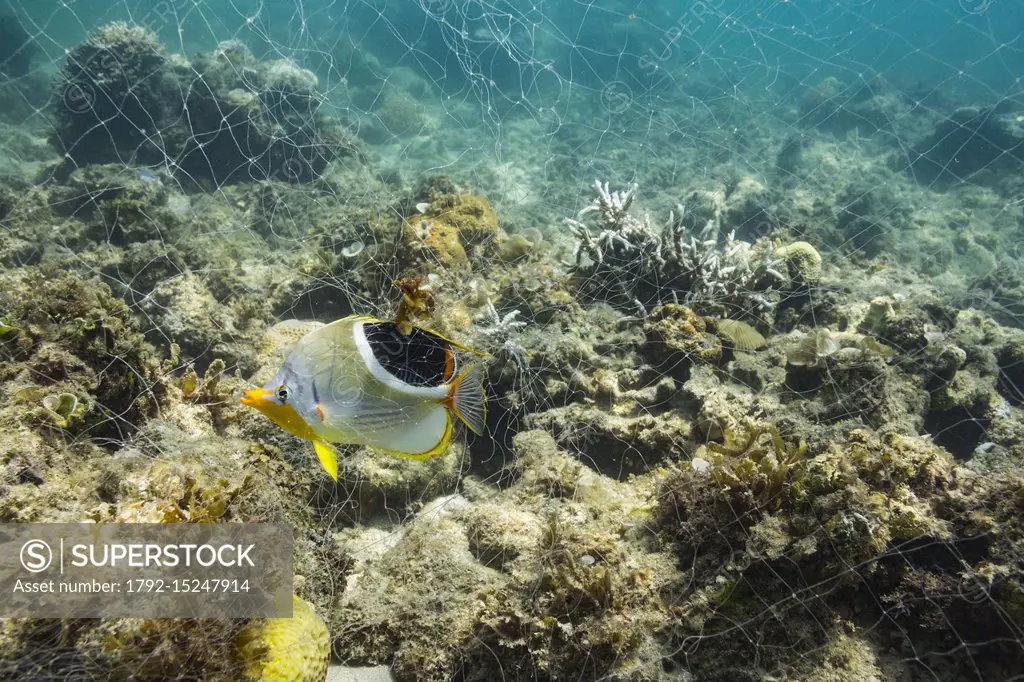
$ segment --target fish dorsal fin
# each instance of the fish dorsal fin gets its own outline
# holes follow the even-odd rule
[[[481,357],[489,358],[494,357],[489,354],[470,348],[439,333],[432,329],[419,325],[412,325],[417,329],[425,333],[432,335],[461,350]]]
[[[452,411],[468,428],[478,435],[483,435],[486,418],[486,395],[483,384],[483,369],[480,363],[471,366],[452,382],[448,396],[444,402],[446,407]]]
[[[411,327],[438,338],[458,349],[481,357],[491,358],[494,356],[472,348],[453,340],[442,334],[426,326],[413,324]],[[367,315],[353,314],[335,321],[337,323],[346,321],[361,322],[372,324],[386,323],[387,321]],[[391,320],[391,324],[399,324]]]
[[[352,323],[359,322],[374,323],[380,321],[375,318],[368,316],[356,314],[352,314],[335,320],[324,326],[330,326],[341,325],[345,323]]]
[[[394,323],[357,323],[356,342],[361,349],[365,349],[364,358],[372,368],[378,367],[401,383],[416,387],[438,387],[450,380],[455,372],[455,360],[451,344],[414,326],[408,334],[403,334]]]

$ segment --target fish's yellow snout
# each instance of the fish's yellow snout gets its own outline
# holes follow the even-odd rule
[[[262,388],[248,390],[239,402],[244,405],[257,408],[270,396],[270,392]]]
[[[254,408],[275,423],[291,433],[299,436],[308,440],[314,440],[315,436],[302,416],[289,404],[282,404],[276,400],[273,393],[262,388],[248,390],[240,400],[241,404]]]

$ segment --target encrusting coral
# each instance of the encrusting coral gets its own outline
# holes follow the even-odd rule
[[[182,678],[203,679],[218,682],[237,680],[240,663],[232,639],[245,622],[221,619],[4,619],[0,625],[0,678],[15,680],[44,679],[55,671],[74,671],[78,674],[120,682],[144,679],[165,679],[169,671]]]
[[[200,372],[180,362],[176,346],[165,359],[143,337],[136,319],[105,283],[46,265],[5,271],[0,296],[4,325],[0,340],[5,360],[0,375],[4,398],[0,405],[0,517],[7,522],[183,523],[287,522],[297,529],[295,568],[312,578],[303,595],[317,604],[325,602],[330,578],[345,573],[344,556],[316,557],[331,543],[312,542],[306,532],[316,532],[318,513],[331,514],[329,500],[319,509],[310,506],[302,493],[310,488],[311,477],[265,455],[267,450],[239,437],[239,407],[229,396],[240,388],[240,381],[227,373],[223,362],[215,359]],[[237,680],[246,660],[232,642],[246,622],[227,620],[159,620],[153,619],[36,621],[8,620],[0,630],[0,678],[34,679],[45,671],[74,669],[90,676],[116,680],[160,678],[170,669],[183,676],[213,680]],[[320,668],[326,665],[326,632],[321,623]],[[323,679],[316,670],[309,679]]]
[[[864,588],[882,600],[861,606],[872,612],[854,620],[881,625],[878,616],[883,612],[893,628],[912,627],[913,614],[886,606],[911,597],[918,590],[903,582],[936,570],[938,576],[957,575],[962,567],[935,565],[923,572],[915,565],[932,551],[955,554],[956,533],[965,543],[979,540],[978,530],[963,528],[959,512],[949,508],[978,485],[957,468],[950,454],[923,439],[892,435],[881,439],[864,430],[851,432],[846,439],[817,454],[789,444],[774,428],[748,427],[726,437],[726,446],[709,448],[711,461],[699,459],[666,477],[659,505],[660,526],[679,551],[682,565],[692,567],[692,585],[678,612],[682,619],[668,629],[685,642],[686,633],[700,632],[703,664],[688,669],[703,679],[736,679],[755,652],[753,643],[726,635],[737,622],[783,644],[805,638],[824,643],[852,624],[843,606]],[[982,618],[989,632],[1006,628],[986,607],[962,604],[974,619]],[[1005,560],[997,550],[972,556],[972,571],[983,570],[991,561]],[[762,666],[773,667],[761,648]],[[768,438],[764,445],[757,445],[759,436]],[[756,459],[742,453],[758,452]]]
[[[478,262],[484,257],[490,255],[497,246],[499,231],[497,215],[487,199],[480,196],[460,194],[444,194],[435,196],[431,202],[424,202],[416,206],[417,212],[407,217],[402,233],[402,272],[414,274],[425,274],[426,270],[434,267],[461,272],[469,268],[471,261]]]
[[[330,651],[327,628],[310,604],[295,596],[292,617],[251,621],[224,619],[107,619],[103,620],[5,619],[0,627],[0,642],[4,643],[0,657],[0,675],[5,679],[39,679],[48,671],[66,666],[81,674],[111,680],[167,679],[169,670],[179,678],[202,679],[214,682],[236,682],[241,679],[256,682],[321,682],[325,679]]]
[[[4,407],[8,413],[36,417],[77,434],[86,428],[97,434],[118,434],[118,419],[135,421],[150,413],[156,406],[157,391],[147,384],[146,368],[151,349],[142,336],[138,323],[124,302],[113,296],[107,284],[94,280],[84,280],[63,270],[41,267],[6,271],[0,278],[0,306],[12,328],[4,338],[4,348],[11,361],[0,376],[7,384]]]
[[[644,322],[646,341],[643,348],[645,354],[652,363],[666,373],[676,375],[685,379],[690,363],[707,363],[716,364],[722,360],[722,341],[710,331],[705,320],[690,309],[678,304],[667,304],[654,309]]]

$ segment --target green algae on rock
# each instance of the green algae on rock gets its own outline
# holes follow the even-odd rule
[[[394,651],[393,672],[401,679],[446,679],[459,668],[472,679],[489,679],[494,651],[525,675],[651,674],[661,665],[654,633],[668,621],[669,615],[658,599],[659,590],[677,575],[668,556],[643,549],[642,534],[631,529],[646,512],[647,497],[630,486],[615,483],[576,464],[545,433],[536,431],[517,435],[522,478],[505,493],[478,491],[486,497],[474,503],[460,496],[439,498],[411,520],[405,532],[358,576],[343,599],[342,625],[335,649],[355,663],[373,664]],[[548,478],[553,470],[572,492],[553,501],[545,494]],[[495,569],[479,564],[478,555]],[[524,523],[533,530],[520,532]]]
[[[3,273],[0,291],[0,306],[20,331],[5,346],[15,361],[9,368],[15,373],[5,378],[15,386],[16,403],[39,396],[36,404],[66,421],[62,426],[76,432],[87,429],[97,433],[117,433],[118,425],[112,414],[130,421],[140,419],[156,406],[154,386],[146,385],[154,349],[143,339],[138,323],[123,300],[114,297],[107,285],[97,280],[84,280],[65,271],[48,268],[24,268]],[[75,406],[64,414],[43,403],[61,402],[60,394],[75,395]],[[23,390],[35,386],[34,393]]]
[[[671,373],[685,378],[690,365],[696,363],[719,363],[722,358],[722,341],[708,330],[708,326],[703,318],[684,306],[673,304],[667,304],[654,309],[646,320],[644,326],[647,341],[643,348],[646,356],[659,367],[664,367]]]

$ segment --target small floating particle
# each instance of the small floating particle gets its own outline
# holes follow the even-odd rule
[[[419,285],[418,290],[430,292],[440,289],[442,282],[441,277],[435,273],[429,273],[425,282]]]
[[[355,241],[342,249],[341,254],[343,257],[352,258],[360,254],[365,249],[365,244],[361,241]]]
[[[141,169],[138,176],[140,181],[148,185],[158,185],[162,184],[160,178],[148,169]]]
[[[710,462],[700,457],[694,457],[691,461],[691,466],[694,472],[700,474],[709,474],[712,466]]]

